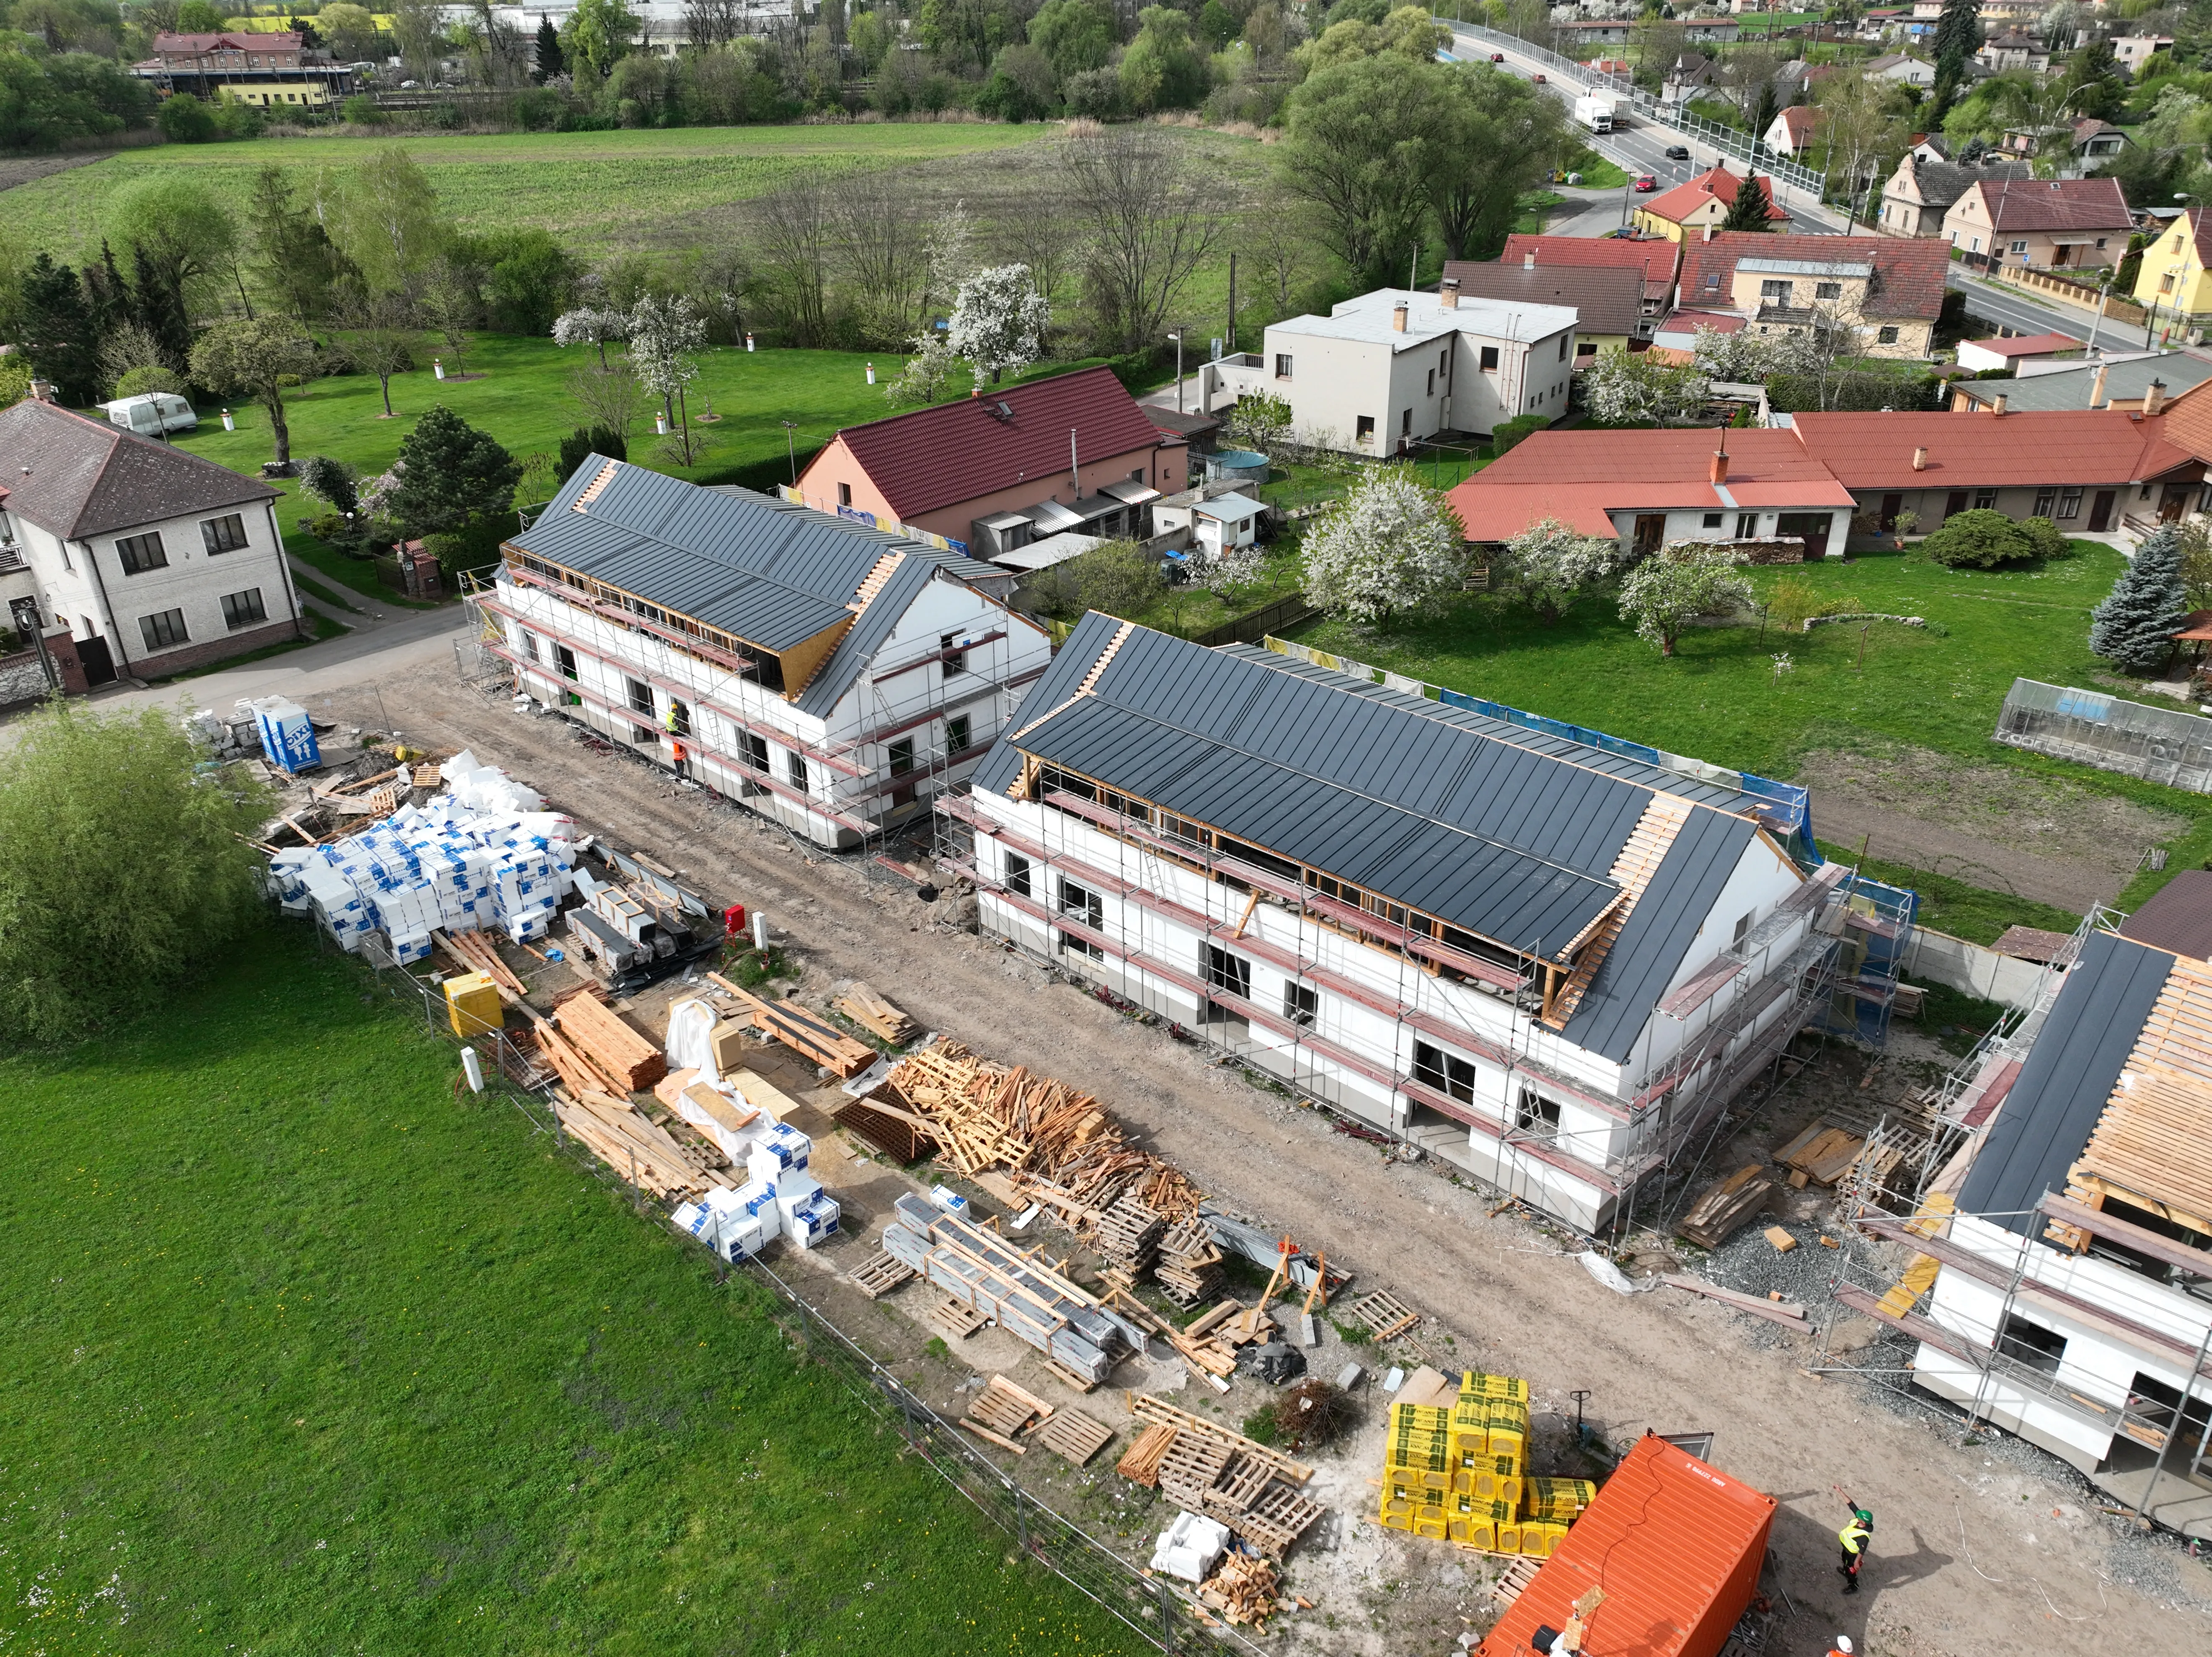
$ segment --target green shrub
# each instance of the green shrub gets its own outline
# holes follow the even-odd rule
[[[205,102],[191,94],[179,93],[163,100],[155,118],[166,138],[175,143],[205,143],[217,136],[217,124],[214,112]]]
[[[500,561],[501,542],[516,531],[517,525],[512,513],[488,514],[456,531],[430,534],[422,537],[425,549],[431,553],[449,580],[464,571],[481,570]]]
[[[627,460],[627,443],[623,435],[603,425],[578,428],[560,441],[558,473],[564,482],[593,453],[617,460]]]
[[[1991,568],[2002,564],[2023,561],[2037,555],[2038,543],[2023,525],[1998,511],[1975,508],[1953,515],[1919,544],[1922,551],[1933,561],[1950,568]]]
[[[2071,540],[2048,518],[2036,516],[2024,519],[2020,526],[2033,545],[2035,556],[2046,561],[2065,560],[2075,555]]]
[[[384,114],[373,97],[365,94],[356,94],[346,98],[340,106],[343,119],[350,124],[366,125],[383,124]]]
[[[1551,423],[1550,417],[1539,414],[1530,414],[1516,417],[1496,427],[1492,433],[1490,441],[1493,457],[1502,457],[1522,440],[1536,431],[1546,429]]]

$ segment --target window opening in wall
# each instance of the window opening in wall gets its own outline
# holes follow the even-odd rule
[[[787,780],[793,786],[802,792],[809,791],[809,777],[807,762],[804,756],[795,751],[787,754]]]
[[[636,679],[625,677],[625,684],[627,705],[631,711],[651,716],[654,710],[652,692],[649,687]]]
[[[2036,495],[2032,515],[2047,518],[2052,517],[2057,498],[2057,490],[2051,487],[2039,489]]]
[[[264,622],[267,617],[260,588],[254,588],[222,597],[221,603],[227,627],[230,630]]]
[[[2054,1331],[2040,1326],[2014,1314],[2008,1314],[1997,1343],[1997,1350],[2005,1357],[2044,1373],[2056,1373],[2059,1368],[2068,1343],[2065,1337]]]
[[[966,671],[965,649],[953,649],[958,634],[948,634],[940,636],[940,649],[947,652],[943,659],[943,677],[949,678]]]
[[[1992,510],[1997,506],[1997,490],[1991,489],[1977,490],[1974,498],[1974,507],[1978,510]]]
[[[1097,962],[1103,962],[1106,958],[1104,950],[1100,947],[1077,936],[1063,931],[1058,933],[1060,947],[1064,953],[1081,956]]]
[[[167,648],[190,641],[182,609],[173,609],[158,614],[141,618],[141,628],[146,646],[149,651]]]
[[[554,647],[554,655],[556,667],[562,677],[570,681],[577,680],[578,673],[575,658],[572,651],[567,646],[556,644]]]
[[[230,514],[201,521],[200,525],[205,551],[211,555],[243,549],[248,544],[243,518],[239,514]]]
[[[1004,883],[1010,893],[1026,898],[1032,897],[1031,860],[1024,856],[1010,851],[1005,853],[1004,866]]]
[[[2071,519],[2079,515],[2083,495],[2083,489],[2075,488],[2060,489],[2057,519],[2061,521]]]
[[[1425,1042],[1415,1042],[1414,1080],[1429,1088],[1464,1103],[1474,1103],[1475,1095],[1476,1069],[1472,1061]]]
[[[1737,919],[1735,926],[1731,946],[1732,950],[1741,950],[1751,930],[1754,912],[1747,912]]]
[[[1250,998],[1250,962],[1214,945],[1207,944],[1205,948],[1206,978],[1209,986],[1246,1000]]]
[[[1279,379],[1291,379],[1293,376],[1293,357],[1286,354],[1277,354],[1274,358],[1274,377]]]
[[[915,769],[915,744],[911,736],[895,740],[889,744],[888,752],[890,774],[895,777],[905,775]]]
[[[1099,895],[1064,877],[1060,882],[1059,907],[1061,913],[1080,921],[1094,930],[1103,930],[1103,901]]]
[[[1372,442],[1376,421],[1373,416],[1358,416],[1356,419],[1355,441],[1363,443]]]
[[[1315,1023],[1317,1009],[1317,992],[1315,987],[1286,980],[1284,987],[1283,1011],[1285,1018],[1293,1024],[1309,1027]]]
[[[118,558],[126,574],[133,574],[167,567],[167,561],[161,536],[159,531],[150,531],[139,535],[119,538],[115,544]]]
[[[1560,1105],[1523,1087],[1520,1092],[1516,1114],[1516,1127],[1530,1136],[1548,1140],[1557,1138],[1560,1123]]]
[[[522,652],[526,659],[534,664],[540,660],[536,636],[526,630],[519,630],[519,640]]]
[[[1754,513],[1740,513],[1736,517],[1735,538],[1745,539],[1756,537],[1758,529],[1758,514]]]
[[[1493,346],[1480,347],[1479,367],[1484,371],[1494,371],[1499,367],[1499,349]]]
[[[971,741],[971,725],[969,716],[964,714],[949,718],[946,724],[948,756],[957,756],[968,750]]]

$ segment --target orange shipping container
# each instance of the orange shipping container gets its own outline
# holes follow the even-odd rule
[[[1478,1648],[1477,1657],[1524,1657],[1538,1626],[1564,1629],[1575,1601],[1595,1586],[1605,1589],[1605,1600],[1589,1621],[1583,1648],[1589,1657],[1717,1657],[1755,1593],[1776,1502],[1656,1435],[1646,1435],[1631,1451]]]

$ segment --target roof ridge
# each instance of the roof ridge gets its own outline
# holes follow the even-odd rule
[[[42,404],[87,426],[99,428],[106,444],[106,448],[78,503],[77,511],[67,531],[68,537],[76,537],[79,527],[90,510],[91,505],[122,446],[123,429],[108,422],[94,422],[76,411],[42,400]]]
[[[837,428],[836,436],[872,430],[904,421],[915,420],[977,403],[989,403],[994,398],[1100,373],[1113,375],[1113,369],[1106,364],[1096,364],[1023,381],[987,393],[979,386],[967,398],[951,398]]]

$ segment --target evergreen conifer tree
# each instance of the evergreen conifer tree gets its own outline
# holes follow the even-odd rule
[[[21,282],[21,303],[23,333],[28,341],[31,362],[37,373],[56,384],[58,398],[66,404],[84,405],[99,395],[97,357],[100,342],[84,286],[76,268],[57,263],[43,250],[33,257]]]
[[[1754,172],[1747,174],[1740,183],[1735,197],[1720,227],[1723,230],[1765,233],[1771,228],[1768,216],[1771,203],[1765,182]]]
[[[2171,525],[2162,526],[2145,539],[2106,599],[2094,610],[2088,643],[2094,652],[2129,671],[2150,672],[2163,665],[2171,652],[2173,635],[2181,627],[2188,609],[2178,531]]]
[[[549,16],[542,16],[536,37],[534,79],[541,85],[565,72],[565,58],[557,31]]]

